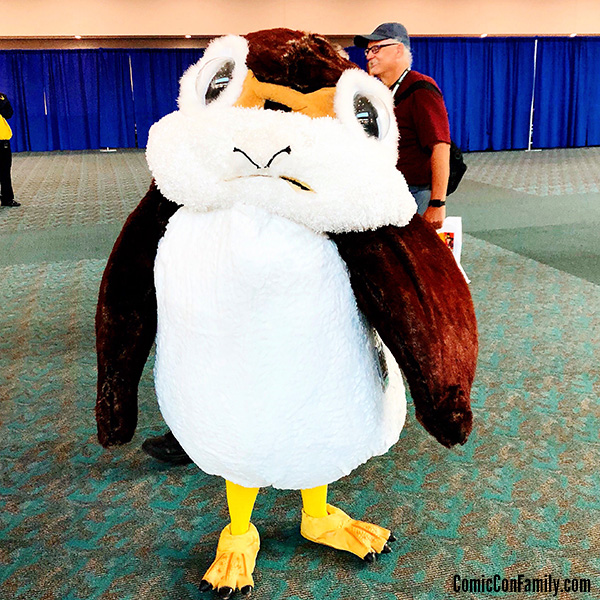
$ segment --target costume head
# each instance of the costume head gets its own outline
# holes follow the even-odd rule
[[[406,225],[414,213],[414,205],[402,176],[395,168],[398,132],[392,109],[391,95],[383,85],[337,55],[321,38],[295,33],[283,41],[273,31],[270,35],[228,36],[213,41],[200,62],[190,68],[181,79],[179,109],[153,126],[149,137],[148,162],[160,190],[169,199],[197,211],[231,207],[242,195],[253,204],[321,232],[332,232],[371,229],[386,224]],[[328,66],[324,73],[319,67],[325,58]]]

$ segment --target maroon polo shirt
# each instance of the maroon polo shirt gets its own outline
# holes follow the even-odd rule
[[[427,89],[417,89],[407,98],[401,101],[396,105],[394,110],[400,134],[399,147],[399,157],[396,168],[401,171],[409,185],[431,185],[431,169],[430,158],[433,145],[440,142],[451,143],[448,116],[442,95]],[[425,80],[437,86],[436,82],[431,78],[415,71],[410,70],[404,78],[395,94],[396,99],[415,82],[421,80]]]

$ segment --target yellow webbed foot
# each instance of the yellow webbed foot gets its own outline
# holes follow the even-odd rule
[[[229,525],[222,531],[219,540],[215,560],[205,574],[200,585],[200,591],[206,591],[212,589],[217,590],[220,597],[227,600],[236,590],[240,590],[243,595],[247,595],[252,591],[254,584],[252,574],[254,570],[256,559],[260,546],[260,540],[258,532],[254,525],[250,524],[247,533],[240,535],[232,535]]]
[[[390,552],[390,548],[386,542],[395,540],[389,530],[373,524],[352,519],[344,512],[328,504],[327,509],[327,516],[318,518],[310,516],[302,510],[301,535],[311,541],[338,549],[348,551],[368,561],[372,561],[377,554]]]

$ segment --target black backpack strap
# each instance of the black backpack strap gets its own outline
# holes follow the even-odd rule
[[[464,162],[462,151],[455,143],[451,141],[450,154],[450,172],[446,195],[452,194],[456,189],[467,169],[467,165]],[[407,98],[418,89],[427,89],[437,94],[443,98],[443,96],[439,88],[431,82],[424,80],[419,80],[408,87],[405,91],[400,94],[396,91],[394,98],[394,102],[395,106]]]
[[[419,80],[409,86],[405,91],[400,94],[396,93],[394,97],[394,104],[397,106],[399,103],[407,98],[418,89],[427,89],[441,96],[442,94],[438,87],[434,84],[428,81],[424,80]]]

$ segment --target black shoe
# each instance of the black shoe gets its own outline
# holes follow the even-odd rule
[[[170,431],[161,436],[149,438],[143,442],[142,449],[145,453],[159,461],[172,464],[179,465],[188,464],[192,462],[172,433]]]
[[[6,207],[16,207],[21,206],[21,204],[17,202],[14,199],[6,203],[2,203],[1,206]]]

